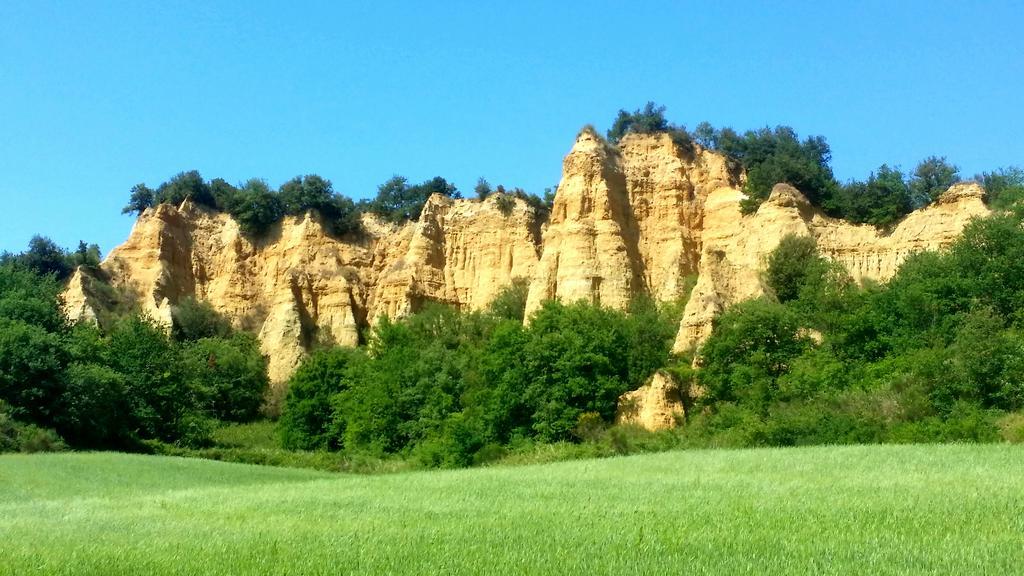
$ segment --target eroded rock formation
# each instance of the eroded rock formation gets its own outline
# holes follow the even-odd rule
[[[634,425],[653,431],[675,428],[685,415],[685,411],[678,383],[668,374],[659,370],[639,389],[625,393],[619,399],[615,423]]]
[[[744,197],[739,190],[724,188],[712,193],[705,204],[702,256],[696,285],[686,306],[674,348],[678,353],[695,347],[710,333],[713,319],[730,304],[764,294],[762,275],[768,255],[787,234],[815,237],[821,254],[842,264],[856,281],[871,279],[883,282],[891,278],[905,258],[915,252],[940,248],[952,243],[972,217],[988,215],[989,211],[983,200],[984,192],[978,184],[957,184],[942,195],[936,203],[910,214],[889,231],[880,231],[871,225],[858,225],[825,216],[794,188],[785,184],[776,185],[768,199],[752,215],[742,216],[739,203]]]
[[[109,253],[101,267],[114,286],[135,296],[141,309],[159,322],[170,323],[172,306],[187,296],[206,301],[240,327],[258,333],[264,353],[268,356],[271,381],[285,381],[309,348],[321,340],[349,346],[359,343],[360,330],[384,314],[393,317],[414,312],[426,301],[440,301],[467,308],[481,308],[516,277],[530,278],[538,259],[540,225],[533,210],[517,199],[509,214],[503,214],[493,198],[484,202],[453,200],[438,195],[430,198],[419,221],[401,226],[383,224],[371,217],[364,217],[365,235],[357,238],[336,238],[327,233],[315,215],[285,218],[258,241],[250,241],[229,216],[186,203],[179,207],[163,204],[142,213],[126,242]],[[96,300],[79,272],[65,294],[66,307],[71,317],[95,318]]]
[[[545,225],[522,200],[506,215],[493,197],[484,202],[431,197],[418,222],[398,226],[364,216],[365,235],[348,238],[331,237],[314,215],[286,218],[255,243],[244,236],[231,217],[186,203],[181,206],[160,205],[141,214],[126,242],[112,251],[102,264],[102,272],[115,288],[137,300],[139,307],[161,322],[170,323],[172,307],[187,296],[207,301],[239,326],[259,334],[274,382],[284,381],[312,345],[325,340],[345,345],[357,345],[362,330],[382,315],[397,317],[413,312],[430,300],[470,309],[480,309],[516,277],[529,278],[528,314],[548,299],[584,300],[622,309],[640,293],[662,301],[688,299],[675,346],[679,352],[698,345],[709,333],[713,318],[732,303],[764,293],[761,276],[767,255],[787,233],[815,237],[823,254],[843,264],[855,279],[887,280],[911,252],[940,248],[952,242],[971,218],[989,213],[977,184],[955,185],[933,205],[911,214],[889,232],[826,217],[792,187],[780,184],[753,215],[740,214],[742,176],[723,155],[695,146],[678,146],[668,134],[627,136],[613,147],[591,130],[582,131],[566,158],[550,219]],[[72,278],[64,298],[71,317],[93,318],[111,302],[97,294],[92,277],[81,271]]]

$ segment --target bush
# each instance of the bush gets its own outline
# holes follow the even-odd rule
[[[239,422],[250,421],[256,418],[269,385],[265,359],[260,351],[257,339],[250,334],[238,333],[226,338],[202,338],[185,346],[182,351],[184,368],[192,380],[191,388],[195,389],[201,403],[202,412],[222,421]]]
[[[201,302],[191,297],[185,297],[172,307],[172,335],[175,340],[181,342],[195,341],[206,338],[224,338],[230,336],[233,331],[229,321],[214,310],[208,302]]]
[[[317,351],[306,358],[289,380],[287,396],[279,423],[283,446],[292,449],[337,449],[341,446],[340,430],[334,427],[333,401],[335,396],[349,387],[366,359],[362,351],[343,348],[332,348]]]
[[[637,133],[646,134],[658,132],[667,132],[670,126],[665,117],[665,107],[657,105],[653,102],[648,102],[642,109],[638,109],[631,113],[621,109],[607,133],[608,140],[613,143],[617,143],[624,136],[628,133]]]
[[[462,198],[455,186],[439,176],[417,185],[410,185],[405,177],[396,175],[379,186],[376,197],[367,204],[368,209],[387,221],[398,222],[413,220],[418,220],[424,206],[431,195],[438,194],[453,198]]]

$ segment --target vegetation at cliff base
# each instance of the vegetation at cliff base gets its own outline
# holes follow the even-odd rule
[[[266,367],[255,336],[233,331],[208,305],[185,301],[175,311],[173,338],[164,327],[137,313],[127,313],[103,327],[84,322],[69,324],[60,308],[59,294],[62,287],[54,270],[44,275],[28,265],[32,260],[18,255],[0,266],[0,450],[42,451],[65,447],[143,450],[147,440],[194,446],[207,444],[217,420],[244,421],[257,417],[267,386]]]
[[[1020,446],[935,445],[735,450],[701,450],[523,467],[500,467],[362,477],[174,458],[100,453],[0,457],[0,574],[318,574],[349,571],[365,574],[597,573],[826,574],[1012,574],[1020,568],[1024,480],[1024,455]]]

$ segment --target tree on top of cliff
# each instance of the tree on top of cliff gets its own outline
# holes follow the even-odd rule
[[[131,194],[129,202],[122,210],[122,214],[129,214],[133,213],[140,215],[148,208],[154,206],[156,202],[154,191],[147,187],[143,182],[135,185],[131,190]]]
[[[916,207],[924,206],[934,201],[951,186],[959,180],[958,168],[948,162],[945,157],[931,156],[920,162],[915,169],[913,177],[910,183],[910,188],[913,202]]]
[[[616,118],[607,134],[609,141],[616,143],[629,132],[646,134],[660,132],[668,132],[670,126],[664,115],[666,108],[653,102],[647,102],[642,109],[638,109],[630,113],[624,109],[620,109]]]
[[[181,172],[160,186],[155,192],[156,202],[178,205],[187,199],[199,204],[213,208],[217,208],[217,204],[209,187],[198,171],[193,170],[186,172]]]
[[[397,222],[417,220],[424,206],[431,195],[439,194],[452,198],[462,198],[455,185],[439,176],[416,185],[410,185],[405,177],[396,175],[378,187],[378,192],[375,198],[367,204],[367,209],[388,221]]]
[[[337,235],[358,231],[361,227],[358,209],[352,200],[334,192],[331,182],[317,175],[307,175],[294,178],[281,186],[278,193],[285,214],[294,215],[302,215],[311,210],[318,212],[329,231]]]

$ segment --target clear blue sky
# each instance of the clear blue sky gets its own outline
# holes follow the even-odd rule
[[[0,9],[0,250],[22,250],[33,233],[42,233],[71,248],[81,239],[99,243],[105,253],[125,238],[134,220],[119,213],[134,183],[156,185],[179,171],[193,169],[234,182],[260,176],[275,186],[297,174],[316,173],[332,180],[336,190],[356,198],[373,195],[377,184],[398,173],[417,181],[441,174],[468,192],[479,177],[537,192],[558,182],[561,162],[579,128],[589,122],[605,130],[619,108],[637,108],[650,99],[667,106],[669,119],[691,127],[702,120],[743,129],[782,123],[829,139],[838,178],[861,177],[884,162],[909,168],[928,154],[946,155],[964,174],[1024,162],[1024,2],[995,2],[834,2],[367,2],[56,2],[3,0]]]

